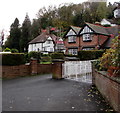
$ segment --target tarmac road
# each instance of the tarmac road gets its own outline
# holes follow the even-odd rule
[[[15,79],[7,80],[3,80],[2,87],[3,87],[2,96],[2,105],[3,111],[112,111],[112,109],[105,101],[97,90],[89,83],[84,83],[66,79],[58,80],[50,79],[52,78],[51,76],[53,75],[39,75],[41,76],[36,76],[19,78]]]

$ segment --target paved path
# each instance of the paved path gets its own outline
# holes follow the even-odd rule
[[[101,96],[98,91],[96,91],[94,87],[91,86],[91,84],[78,82],[71,80],[65,80],[67,79],[59,80],[55,80],[51,79],[51,75],[41,75],[39,76],[27,77],[14,79],[10,80],[4,80],[3,83],[3,111],[94,111],[111,110],[111,108],[107,105],[106,104],[104,100]]]

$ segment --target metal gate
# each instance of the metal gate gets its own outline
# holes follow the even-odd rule
[[[92,83],[92,66],[91,61],[65,61],[65,62],[62,66],[63,70],[62,68],[63,72],[62,70],[62,77],[65,78],[74,80],[83,82]]]

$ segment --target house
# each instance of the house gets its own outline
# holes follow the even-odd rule
[[[58,52],[64,52],[65,54],[65,48],[63,39],[60,37],[59,36],[55,42],[56,46],[55,44],[55,51]]]
[[[116,18],[120,18],[120,3],[115,3],[119,5],[113,10],[114,14],[115,19]]]
[[[28,52],[33,51],[38,51],[44,53],[54,52],[55,50],[55,44],[53,38],[57,37],[56,36],[52,34],[48,34],[47,32],[42,32],[42,34],[36,37],[36,38],[29,42]]]
[[[79,39],[78,34],[81,28],[80,27],[70,26],[68,30],[64,36],[64,40],[65,38],[64,43],[66,51],[66,52],[64,53],[69,54],[77,55],[77,53],[79,50]]]
[[[53,34],[47,32],[49,31],[45,30],[42,30],[42,31],[41,35],[37,36],[36,38],[29,42],[28,52],[33,51],[37,51],[48,54],[50,52],[65,52],[65,48],[63,40],[61,37],[58,37]]]
[[[75,35],[75,33],[72,27],[70,27],[65,36],[64,35],[65,41],[66,53],[66,54],[70,54],[77,55],[78,51],[81,50],[87,50],[102,49],[106,49],[111,47],[111,39],[113,38],[110,38],[118,35],[119,26],[109,27],[104,27],[98,24],[94,24],[86,23],[85,24],[82,28],[79,28],[79,30]],[[74,36],[76,40],[74,41],[70,41],[70,36]],[[71,32],[70,31],[74,32],[73,33],[73,35],[70,35]],[[72,47],[72,52],[68,50],[71,50]]]
[[[102,19],[103,20],[99,23],[104,26],[107,25],[112,26],[116,26],[116,24],[115,20],[111,19],[104,19],[106,18]]]
[[[113,36],[117,36],[118,34],[118,28],[119,26],[108,27],[104,27],[100,25],[90,24],[91,23],[86,23],[83,28],[82,28],[78,34],[80,38],[80,50],[85,50],[100,49],[106,49],[111,47],[111,37]]]

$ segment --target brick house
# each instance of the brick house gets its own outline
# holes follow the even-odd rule
[[[64,40],[65,38],[64,43],[66,51],[66,52],[64,53],[69,54],[77,55],[77,53],[79,50],[79,39],[78,34],[81,28],[80,27],[70,26],[68,30],[64,36]]]
[[[120,26],[108,27],[104,27],[100,25],[91,24],[89,23],[85,23],[85,24],[82,28],[78,28],[77,30],[79,29],[79,32],[77,32],[72,35],[70,33],[74,31],[72,27],[71,26],[65,35],[64,38],[65,38],[64,42],[66,49],[66,54],[70,54],[77,55],[77,52],[80,50],[87,50],[102,49],[110,48],[111,44],[110,45],[112,37],[113,35],[113,37],[117,35],[118,35],[118,27]],[[76,37],[76,40],[71,42],[70,39],[71,35],[72,36]],[[68,51],[72,48],[75,51],[73,52]],[[75,26],[74,28],[76,28]]]

